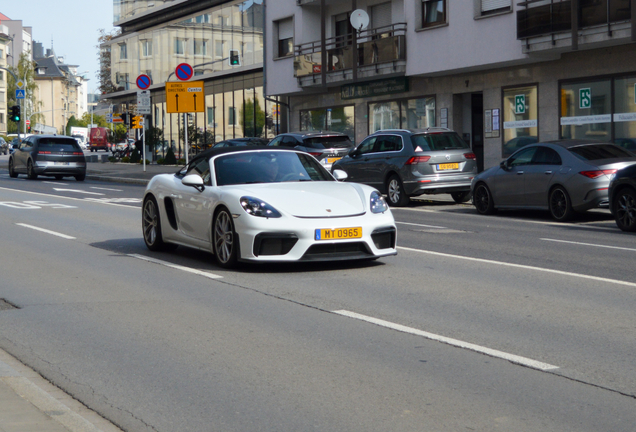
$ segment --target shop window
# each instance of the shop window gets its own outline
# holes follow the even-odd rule
[[[538,141],[538,89],[536,85],[504,89],[503,94],[503,143],[502,156],[507,157],[519,149],[527,145]]]
[[[600,81],[561,85],[561,116],[560,121],[562,138],[583,139],[592,139],[600,141],[611,141],[611,128],[612,116],[611,105],[612,101],[611,86],[611,80],[602,80]]]
[[[423,28],[435,26],[447,23],[446,14],[446,0],[423,0],[422,5],[422,26]]]
[[[409,129],[422,129],[428,127],[432,127],[436,126],[435,117],[435,100],[432,96],[427,98],[412,99],[401,102],[401,127]]]
[[[236,109],[235,107],[228,107],[228,125],[231,126],[237,126]]]
[[[614,127],[614,142],[618,145],[632,152],[636,152],[636,77],[615,79],[614,90],[614,98],[615,114],[613,115]]]
[[[346,134],[353,141],[355,137],[354,119],[355,114],[355,110],[354,106],[339,107],[324,109],[309,110],[301,111],[300,118],[301,129],[304,131],[332,131]]]
[[[286,18],[288,19],[280,20],[275,22],[275,28],[277,28],[278,38],[277,51],[277,57],[281,57],[292,56],[294,51],[293,42],[293,37],[294,33],[293,28],[293,18]]]
[[[371,123],[370,128],[370,132],[375,132],[384,129],[395,129],[400,128],[400,104],[396,101],[389,101],[385,102],[369,104],[369,118]]]

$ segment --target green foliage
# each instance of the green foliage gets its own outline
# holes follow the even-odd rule
[[[109,162],[113,163],[116,162],[117,162],[117,158],[116,158],[113,156],[109,156],[108,158]]]
[[[99,127],[110,127],[110,124],[106,120],[105,116],[93,114],[93,124],[95,124]],[[84,127],[88,127],[89,124],[91,124],[91,112],[86,112],[82,115],[81,119],[77,120],[78,124],[76,126]]]
[[[42,103],[35,99],[35,91],[37,85],[34,79],[34,69],[35,63],[29,59],[30,53],[26,52],[20,55],[20,59],[17,67],[12,67],[8,68],[21,80],[24,80],[25,84],[23,88],[25,89],[26,97],[21,103],[22,109],[21,114],[24,119],[30,119],[32,125],[43,120],[42,114],[33,114],[41,109]],[[10,73],[5,74],[7,83],[6,101],[8,107],[19,104],[15,96],[17,85],[16,81]],[[13,122],[7,122],[7,133],[17,133],[18,124]],[[20,127],[24,127],[23,121]]]
[[[121,162],[124,163],[129,163],[130,161],[130,157],[126,156],[125,156],[121,158]]]
[[[145,141],[151,152],[155,151],[155,148],[159,148],[163,140],[163,129],[156,127],[149,127],[145,133]]]
[[[169,165],[175,165],[178,163],[177,162],[176,158],[172,149],[170,148],[167,152],[164,160],[164,164]]]
[[[177,165],[185,165],[185,163],[186,163],[184,158],[179,159],[177,161]]]
[[[76,116],[71,116],[68,121],[66,127],[65,131],[66,130],[65,134],[69,136],[70,136],[71,132],[71,127],[78,127],[82,126],[79,121],[74,117]]]
[[[261,107],[258,99],[249,99],[245,101],[244,106],[239,109],[239,121],[244,130],[245,137],[263,137],[263,129],[265,125],[265,113]]]
[[[135,149],[130,157],[130,163],[138,163],[141,161],[141,157],[139,151],[136,149]]]
[[[162,165],[165,163],[165,159],[164,158],[160,158],[157,160],[157,164]]]
[[[125,140],[127,136],[127,131],[126,127],[122,124],[119,124],[115,126],[114,133],[114,139],[116,143],[120,142]]]

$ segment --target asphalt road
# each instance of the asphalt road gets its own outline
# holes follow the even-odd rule
[[[478,216],[471,206],[435,199],[393,211],[398,225],[399,255],[371,263],[248,266],[233,272],[215,267],[212,255],[181,247],[171,253],[152,253],[144,247],[140,226],[142,187],[112,183],[10,179],[0,171],[0,275],[0,296],[20,308],[0,311],[0,346],[85,404],[127,431],[460,431],[633,431],[636,418],[635,328],[636,276],[634,270],[635,236],[619,232],[607,211],[588,212],[573,223],[555,224],[543,213],[503,213],[490,217]]]

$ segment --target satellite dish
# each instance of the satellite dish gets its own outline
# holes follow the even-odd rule
[[[351,13],[350,22],[353,27],[359,32],[367,28],[369,23],[369,17],[366,11],[361,9],[357,9]]]

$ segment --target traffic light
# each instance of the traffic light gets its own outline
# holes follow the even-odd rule
[[[129,114],[127,113],[123,113],[118,116],[122,119],[122,120],[125,125],[128,125],[129,119]]]
[[[15,105],[11,107],[11,109],[10,120],[14,122],[19,123],[21,119],[21,109],[20,105]]]
[[[132,119],[132,124],[131,128],[138,129],[144,128],[143,127],[143,116],[133,116]]]
[[[229,56],[229,65],[232,66],[240,66],[240,59],[239,50],[230,49]]]

